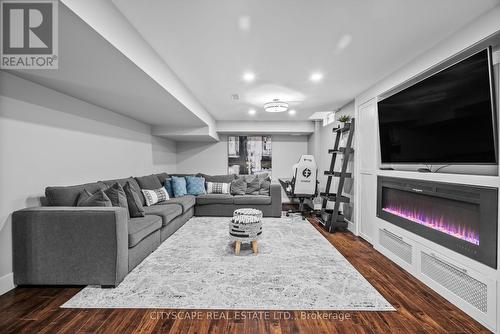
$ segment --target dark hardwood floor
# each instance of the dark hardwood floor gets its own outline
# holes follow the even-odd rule
[[[81,287],[57,287],[17,288],[0,297],[0,333],[178,333],[435,333],[489,333],[488,330],[376,251],[367,243],[348,232],[331,235],[325,232],[311,219],[312,223],[398,311],[390,312],[272,312],[172,310],[136,309],[62,309],[58,307],[79,291]]]

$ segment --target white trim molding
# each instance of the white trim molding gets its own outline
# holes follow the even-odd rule
[[[0,295],[2,295],[7,292],[15,288],[15,286],[13,282],[13,273],[10,273],[0,277]]]

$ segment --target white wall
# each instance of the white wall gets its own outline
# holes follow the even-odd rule
[[[227,135],[220,135],[220,142],[214,143],[180,142],[177,145],[177,171],[180,173],[193,173],[200,172],[208,174],[227,174]],[[277,182],[278,178],[292,178],[292,165],[296,163],[302,154],[308,154],[308,140],[307,136],[276,135],[272,135],[272,175],[273,181]],[[283,191],[282,196],[283,202],[288,201]]]
[[[0,269],[0,294],[12,287],[12,267],[11,212],[25,207],[39,205],[39,197],[43,195],[44,188],[49,185],[68,185],[105,179],[147,174],[164,171],[176,172],[176,143],[150,135],[150,126],[22,79],[2,71],[0,75]]]
[[[219,137],[220,141],[215,143],[195,142],[177,142],[177,169],[178,173],[196,173],[200,172],[208,174],[227,174],[227,136],[221,135]]]

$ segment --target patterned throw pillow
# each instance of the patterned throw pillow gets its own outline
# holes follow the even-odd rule
[[[184,177],[182,177],[172,176],[171,182],[172,186],[172,189],[175,197],[180,197],[186,195],[187,195],[186,181]]]
[[[143,189],[141,190],[145,198],[147,207],[157,203],[165,201],[169,199],[168,193],[164,187],[161,187],[161,188],[150,190]]]
[[[209,182],[208,182],[207,183],[207,193],[210,194],[229,194],[230,192],[230,183]]]
[[[206,194],[205,185],[205,179],[202,177],[191,176],[187,176],[185,177],[186,181],[186,186],[187,194],[193,195],[197,196],[198,195]]]

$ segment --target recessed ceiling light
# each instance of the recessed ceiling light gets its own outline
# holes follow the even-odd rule
[[[323,74],[319,72],[316,72],[311,74],[310,79],[313,82],[318,82],[322,80],[323,78]]]
[[[296,110],[294,109],[290,109],[288,113],[290,113],[288,114],[292,116],[296,114]]]
[[[249,109],[248,112],[248,114],[253,116],[254,115],[256,114],[256,110],[254,109]]]
[[[247,82],[253,82],[255,79],[255,74],[251,72],[245,72],[243,75],[243,80]]]
[[[238,25],[240,30],[243,31],[249,31],[251,27],[251,20],[249,16],[240,16],[238,19]]]

